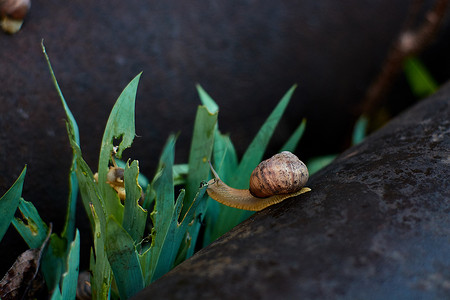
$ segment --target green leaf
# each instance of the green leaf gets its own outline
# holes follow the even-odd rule
[[[210,161],[214,143],[214,135],[217,122],[218,112],[212,113],[204,106],[199,106],[197,112],[195,121],[193,137],[192,139],[189,158],[189,171],[187,179],[186,191],[186,195],[183,206],[183,214],[186,214],[187,210],[192,204],[199,187],[200,183],[208,179],[210,171],[209,161]],[[206,207],[206,202],[201,202],[197,208],[196,211],[198,217],[192,226],[189,227],[189,235],[191,239],[191,246],[188,252],[188,258],[193,254],[201,223],[205,213]]]
[[[52,295],[51,296],[50,300],[63,300],[61,292],[59,288],[58,288],[54,290]]]
[[[135,100],[141,72],[127,85],[117,100],[109,116],[104,133],[100,152],[98,168],[98,182],[101,198],[104,202],[103,204],[105,208],[107,215],[113,215],[117,221],[122,222],[123,214],[123,207],[115,191],[106,183],[107,179],[107,174],[109,170],[109,164],[114,145],[113,143],[115,139],[122,139],[118,147],[116,157],[121,158],[123,152],[126,148],[130,147],[135,136]]]
[[[214,145],[214,152],[213,154],[216,171],[220,172],[222,178],[226,183],[233,177],[238,167],[238,160],[235,148],[229,136],[222,134],[217,130],[215,134]]]
[[[151,209],[151,205],[152,205],[155,199],[156,195],[155,191],[153,189],[152,184],[148,184],[146,189],[144,197],[144,201],[142,206],[143,208],[144,209],[148,211]]]
[[[366,116],[362,115],[357,120],[353,130],[352,137],[352,145],[354,145],[358,144],[363,141],[366,135],[366,132],[368,124],[368,119]]]
[[[210,169],[208,161],[210,160],[214,142],[214,129],[217,122],[218,112],[210,113],[205,106],[199,106],[197,111],[194,128],[193,136],[191,144],[189,159],[188,166],[189,164],[189,170],[186,187],[185,210],[190,206],[201,182],[208,178]]]
[[[50,229],[48,227],[42,220],[33,204],[22,199],[20,199],[19,207],[22,217],[13,219],[13,224],[17,230],[31,249],[38,248],[42,246],[46,239]],[[67,244],[66,240],[53,233],[50,237],[47,247],[43,254],[41,264],[41,269],[48,288],[51,293],[54,290],[60,281],[60,277],[64,270],[64,262],[66,259],[66,254]]]
[[[88,215],[93,232],[95,231],[95,223],[90,205],[91,203],[95,209],[96,214],[99,220],[99,226],[102,227],[103,232],[106,224],[106,210],[103,203],[104,203],[100,195],[99,186],[95,181],[92,172],[87,164],[82,157],[81,151],[78,145],[71,139],[70,139],[72,147],[76,154],[77,167],[75,171],[76,173],[79,186],[80,193],[82,198],[83,205],[87,214]],[[70,129],[68,126],[68,132]]]
[[[78,187],[77,178],[75,173],[76,165],[76,158],[74,152],[70,170],[69,179],[69,190],[68,203],[65,223],[62,235],[64,237],[68,240],[73,240],[75,232],[76,203],[78,192]],[[41,47],[45,56],[52,79],[66,114],[67,118],[67,123],[73,136],[68,138],[72,138],[77,145],[80,145],[79,131],[78,126],[75,119],[66,102],[58,83],[52,67],[44,45],[42,39],[41,43]]]
[[[112,271],[107,256],[105,249],[105,244],[104,240],[106,233],[106,221],[105,224],[104,229],[101,229],[101,222],[97,214],[93,204],[91,204],[90,207],[95,226],[94,227],[94,246],[95,252],[91,251],[90,268],[92,274],[91,279],[91,283],[92,299],[109,299],[109,294],[112,278]]]
[[[80,231],[76,230],[75,238],[71,244],[69,250],[67,261],[66,272],[62,276],[62,284],[61,288],[62,292],[62,299],[75,299],[77,287],[79,270],[80,250],[80,241],[79,232]]]
[[[244,154],[237,171],[232,179],[232,186],[238,188],[248,188],[249,183],[248,180],[253,170],[261,161],[268,144],[292,96],[296,88],[296,84],[287,91],[273,111],[266,120],[249,146]]]
[[[43,243],[46,239],[48,234],[49,228],[43,221],[39,215],[36,209],[32,203],[24,200],[21,197],[18,207],[21,213],[21,218],[14,218],[12,222],[14,226],[19,233],[30,248],[30,249],[39,248]]]
[[[128,233],[132,238],[136,242],[141,241],[145,228],[147,216],[147,212],[140,206],[138,202],[141,197],[142,190],[137,181],[138,180],[139,172],[138,161],[133,161],[131,165],[127,164],[124,170],[124,179],[126,195],[123,222],[123,227]]]
[[[249,179],[252,172],[262,159],[266,148],[289,102],[297,85],[293,85],[285,94],[266,120],[249,146],[244,154],[240,163],[237,169],[227,184],[235,188],[245,189],[249,187]],[[212,229],[208,229],[211,233],[212,240],[217,238],[251,215],[253,213],[225,206],[221,204],[220,212],[216,222]]]
[[[152,187],[156,195],[154,211],[150,215],[153,223],[152,234],[152,245],[149,251],[144,254],[141,261],[145,282],[147,286],[151,281],[151,278],[156,267],[158,259],[161,253],[163,244],[168,231],[174,210],[173,168],[175,145],[175,136],[171,135],[168,140],[163,150],[160,160],[157,173],[152,183]]]
[[[206,186],[199,189],[191,206],[179,222],[183,199],[184,195],[184,191],[182,190],[176,202],[175,207],[169,227],[161,249],[161,251],[151,280],[154,281],[166,273],[173,267],[178,254],[184,237],[189,227],[197,224],[200,217],[198,217],[198,208],[207,200]],[[184,255],[188,256],[188,250]]]
[[[219,107],[216,103],[204,89],[198,84],[197,83],[196,87],[201,101],[203,105],[207,108],[210,113],[215,114],[213,113],[218,113],[219,109]]]
[[[23,184],[26,172],[26,165],[21,173],[14,183],[10,188],[0,199],[0,216],[1,214],[0,223],[0,242],[8,229],[11,222],[14,218],[14,215],[19,204],[22,192]]]
[[[152,234],[152,243],[149,249],[144,252],[140,257],[145,283],[147,285],[161,276],[172,268],[180,249],[180,246],[187,231],[188,226],[197,222],[193,222],[197,207],[206,199],[205,192],[206,188],[202,188],[201,192],[194,196],[193,204],[188,208],[186,214],[180,215],[182,208],[185,191],[182,189],[175,202],[174,199],[173,177],[174,164],[175,138],[172,134],[169,138],[163,150],[157,172],[151,186],[155,192],[155,206],[151,216],[153,225]]]
[[[189,169],[189,168],[188,164],[178,164],[173,166],[174,185],[182,185],[186,184],[186,179]]]
[[[217,130],[215,135],[214,146],[214,165],[217,172],[219,172],[221,177],[224,182],[229,182],[236,171],[238,166],[237,154],[229,136],[222,134]],[[225,206],[210,198],[207,200],[207,208],[205,216],[206,220],[205,223],[206,225],[203,240],[203,246],[205,247],[208,245],[218,237],[214,230],[215,226],[212,224],[217,224],[217,222],[220,212]]]
[[[168,222],[166,228],[160,228],[155,226],[155,233],[156,241],[152,249],[151,254],[153,262],[153,272],[151,280],[152,282],[154,281],[170,270],[174,262],[181,243],[181,238],[179,242],[175,240],[174,224],[176,226],[178,222],[178,218],[181,211],[184,196],[186,192],[182,189],[175,203],[175,207],[172,208],[172,213],[167,220]]]
[[[326,166],[332,162],[337,156],[336,154],[332,154],[330,155],[326,155],[313,158],[308,161],[307,165],[310,176]]]
[[[106,241],[105,246],[109,261],[114,274],[114,276],[121,299],[128,299],[139,291],[144,287],[144,282],[139,260],[134,244],[134,240],[113,216],[109,216],[106,228]]]
[[[424,65],[415,57],[411,57],[406,59],[404,63],[404,70],[408,81],[412,91],[417,97],[425,97],[434,93],[438,89],[438,85],[429,73]]]
[[[66,257],[67,241],[61,238],[56,234],[52,233],[48,244],[42,258],[41,270],[45,280],[48,289],[51,293],[56,289],[61,279],[61,276],[65,270],[64,269]]]
[[[294,152],[301,138],[302,137],[306,127],[306,119],[303,119],[300,125],[299,126],[291,136],[289,139],[283,146],[280,150],[280,152],[285,151],[287,151]]]

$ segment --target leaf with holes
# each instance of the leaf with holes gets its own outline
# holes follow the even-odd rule
[[[141,74],[138,74],[125,88],[117,100],[111,112],[106,125],[102,141],[99,158],[98,171],[98,185],[102,201],[108,216],[113,215],[120,224],[123,219],[123,207],[121,204],[116,192],[107,184],[107,175],[115,140],[120,138],[120,144],[118,145],[116,157],[121,158],[123,152],[126,148],[130,147],[135,136],[135,100],[139,81]]]

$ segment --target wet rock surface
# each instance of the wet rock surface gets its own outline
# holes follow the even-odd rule
[[[429,99],[423,101],[356,146],[345,152],[330,165],[313,176],[308,184],[312,191],[261,211],[206,248],[202,250],[141,292],[134,299],[246,299],[449,299],[450,289],[450,83]]]

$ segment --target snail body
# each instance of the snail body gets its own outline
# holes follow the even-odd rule
[[[254,211],[258,211],[291,197],[310,191],[310,188],[304,187],[308,179],[309,175],[306,165],[302,162],[293,154],[287,151],[284,151],[260,163],[251,174],[250,181],[250,189],[237,189],[230,187],[223,182],[215,171],[211,166],[214,178],[209,181],[207,191],[209,196],[220,203],[231,207]]]

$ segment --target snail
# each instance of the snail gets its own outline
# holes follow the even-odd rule
[[[106,183],[108,183],[117,193],[121,201],[124,201],[126,196],[125,192],[124,179],[124,169],[117,166],[114,161],[114,166],[110,166],[107,174],[107,178]],[[95,182],[98,182],[98,173],[94,173],[94,178]]]
[[[92,298],[91,286],[90,279],[90,273],[87,271],[83,271],[79,273],[78,277],[78,281],[76,291],[76,299],[79,300],[88,300]]]
[[[117,193],[121,202],[125,201],[126,197],[126,193],[124,179],[124,168],[118,167],[114,157],[117,152],[117,147],[114,147],[111,156],[111,160],[114,166],[110,166],[106,176],[106,183],[110,185]],[[141,196],[139,200],[139,204],[142,205],[144,200],[144,195],[141,187]],[[98,173],[94,173],[94,179],[98,184]]]
[[[230,187],[223,182],[211,165],[211,170],[214,176],[207,184],[207,192],[209,196],[218,202],[228,206],[240,209],[255,211],[261,210],[269,206],[280,202],[288,198],[296,196],[311,190],[310,188],[304,187],[308,179],[309,175],[306,165],[293,154],[287,151],[283,151],[260,163],[253,171],[250,178],[250,185],[249,189],[237,189]]]
[[[9,34],[13,34],[20,30],[24,19],[31,5],[31,0],[0,0],[0,25],[3,30]]]
[[[125,192],[124,179],[124,169],[119,167],[115,166],[109,167],[109,170],[107,174],[107,179],[106,183],[107,183],[117,192],[119,197],[121,201],[124,201],[126,196]]]

